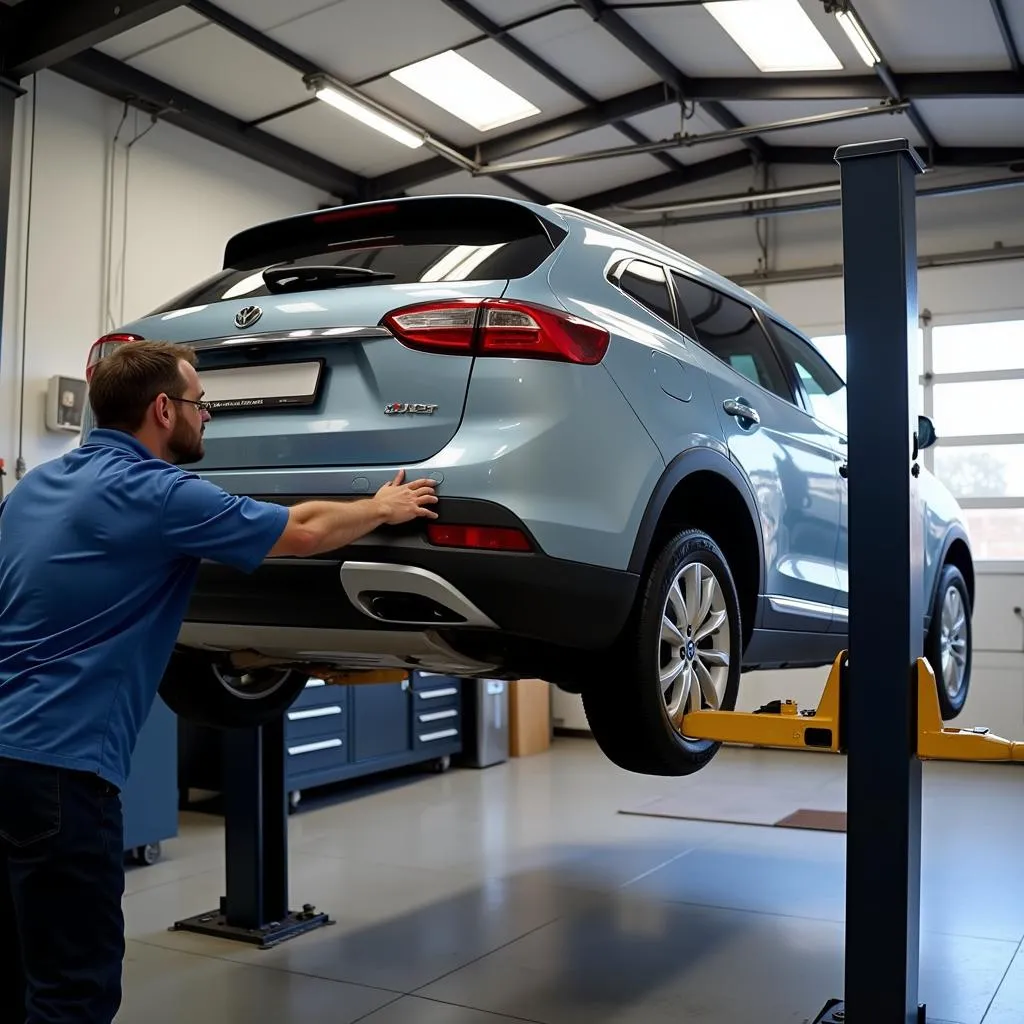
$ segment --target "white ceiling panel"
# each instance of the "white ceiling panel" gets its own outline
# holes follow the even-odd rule
[[[491,40],[460,50],[461,55],[538,107],[541,113],[486,132],[480,132],[397,81],[387,77],[362,87],[367,94],[456,144],[468,146],[542,122],[580,108],[580,103],[531,69],[515,56]]]
[[[218,5],[255,28],[265,32],[271,29],[279,27],[306,15],[329,7],[341,5],[345,0],[218,0]]]
[[[654,176],[667,170],[666,166],[650,155],[643,154],[533,170],[514,172],[519,179],[559,201],[564,201],[629,182]],[[629,141],[614,128],[607,126],[518,154],[508,160],[513,161],[566,154],[576,154],[628,145]]]
[[[680,106],[673,104],[630,118],[629,122],[653,140],[665,139],[681,131],[693,135],[702,135],[723,130],[720,125],[705,114],[700,107],[686,120],[682,122]],[[671,155],[681,162],[687,164],[699,162],[731,153],[743,148],[743,141],[736,140],[711,143],[703,143],[695,146],[678,148],[671,151]]]
[[[635,12],[621,11],[626,20],[685,74],[695,77],[759,77],[762,73],[738,45],[709,13],[699,6],[659,10],[644,9]],[[826,14],[818,0],[802,0],[802,6],[842,62],[844,70],[835,75],[865,73],[865,66],[834,18]]]
[[[425,147],[415,150],[406,147],[321,102],[273,120],[261,126],[264,131],[325,158],[348,170],[371,177],[430,158],[435,155]]]
[[[552,8],[553,4],[550,0],[474,0],[474,7],[500,25],[505,25],[517,20]]]
[[[298,73],[219,27],[210,25],[146,52],[129,62],[133,66],[243,120],[251,120],[311,97]]]
[[[818,125],[770,132],[762,137],[769,145],[820,146],[835,146],[896,138],[908,138],[913,145],[922,145],[923,141],[905,114],[900,113],[825,123]],[[838,105],[832,101],[773,102],[748,101],[728,103],[728,109],[747,125],[756,125],[856,108],[865,104],[848,103]]]
[[[474,177],[467,172],[457,171],[454,174],[408,189],[409,195],[433,195],[470,194],[503,196],[523,199],[523,195],[502,182],[490,177]]]
[[[190,33],[208,24],[207,20],[186,7],[180,7],[120,34],[98,45],[97,49],[120,60],[127,60],[161,44]]]
[[[858,0],[857,9],[865,26],[893,69],[898,72],[956,70],[1007,69],[1009,62],[989,0]],[[1024,7],[1022,0],[1006,0],[1006,8]]]
[[[400,67],[472,37],[475,33],[470,25],[438,0],[346,0],[292,21],[267,33],[349,83]]]
[[[940,143],[947,146],[1021,146],[1024,142],[1024,100],[1017,98],[993,99],[957,99],[920,101],[914,104]]]
[[[582,88],[598,99],[606,99],[658,81],[656,75],[600,26],[598,26],[580,9],[562,12],[514,31],[513,36],[527,46]]]

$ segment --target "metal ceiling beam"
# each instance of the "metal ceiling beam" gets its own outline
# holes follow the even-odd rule
[[[589,15],[684,99],[690,99],[691,80],[685,75],[622,16],[618,11],[610,7],[602,0],[574,0]],[[726,108],[719,103],[702,101],[701,104],[706,113],[724,128],[734,129],[743,127],[742,122]],[[745,145],[767,163],[769,157],[768,148],[758,138],[745,139]]]
[[[1024,146],[1018,147],[942,147],[937,153],[934,163],[935,167],[1008,167],[1024,171]],[[779,164],[835,166],[835,147],[821,146],[780,146],[773,148],[773,161]],[[927,154],[921,153],[922,158]]]
[[[54,65],[182,5],[181,0],[53,0],[24,0],[6,12],[3,35],[4,42],[0,50],[0,73],[17,80]]]
[[[672,101],[663,85],[659,84],[640,89],[607,101],[598,102],[589,107],[496,137],[480,144],[477,151],[482,161],[489,162],[555,142],[667,104]],[[383,175],[373,180],[371,186],[376,194],[383,196],[396,194],[408,188],[423,184],[451,172],[445,161],[431,159]]]
[[[1024,73],[1024,65],[1015,41],[1003,0],[991,0],[992,9],[1005,45],[1013,70],[1018,76]]]
[[[442,0],[443,3],[547,80],[586,106],[591,107],[598,102],[597,98],[568,77],[477,9],[467,0]],[[624,120],[617,119],[608,123],[632,142],[641,144],[651,141],[646,135]],[[656,156],[667,167],[677,170],[683,165],[670,155],[663,153]]]
[[[753,154],[745,150],[739,151],[685,166],[681,172],[670,172],[577,198],[565,204],[589,211],[602,210],[667,190],[750,168],[753,163]]]
[[[304,77],[322,76],[341,81],[308,59],[273,39],[209,0],[190,0],[189,5],[194,11],[261,51],[290,67]],[[423,132],[438,142],[435,148],[445,165],[445,173],[452,173],[452,169],[472,162],[473,158],[436,134]],[[510,177],[503,176],[497,180],[534,202],[549,203],[550,199],[541,192]],[[365,96],[366,105],[380,109],[382,114],[391,117],[398,123],[404,123],[408,120],[386,109],[383,104]],[[431,145],[431,138],[427,138],[427,145]]]
[[[66,77],[116,100],[125,102],[164,121],[344,200],[361,199],[365,194],[367,179],[318,156],[257,129],[248,127],[244,122],[190,95],[98,51],[87,51],[60,63],[52,69]]]
[[[722,221],[775,217],[837,209],[841,208],[842,200],[840,196],[833,198],[785,205],[728,210],[696,215],[678,215],[668,214],[631,221],[622,221],[623,226],[636,230],[655,227],[676,226]],[[940,186],[917,191],[917,198],[921,199],[969,194],[1020,187],[1024,186],[1024,175],[981,182]],[[763,193],[755,192],[743,197],[735,196],[716,197],[721,201],[752,203],[772,199],[788,190],[776,190]],[[818,191],[840,191],[840,185],[830,186],[822,185],[813,187]],[[692,205],[693,210],[700,208],[708,200],[695,200]],[[680,203],[676,209],[682,214],[686,207],[686,203]],[[789,194],[800,195],[800,189],[794,189]]]
[[[741,128],[691,135],[678,134],[667,139],[629,146],[501,163],[481,166],[474,172],[478,174],[495,175],[503,173],[516,173],[555,166],[562,166],[641,154],[650,154],[674,149],[727,141],[740,141],[748,137],[795,129],[906,111],[910,107],[908,102],[898,104],[869,106],[745,126]]]
[[[757,77],[715,77],[690,79],[688,97],[700,101],[711,99],[733,101],[872,100],[890,98],[890,92],[877,76],[837,76],[777,77],[773,75]],[[975,72],[937,72],[893,74],[892,78],[901,96],[909,100],[1009,97],[1024,97],[1024,78],[1010,72],[996,71]]]

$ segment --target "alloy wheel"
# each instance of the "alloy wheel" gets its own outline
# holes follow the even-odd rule
[[[952,586],[947,589],[942,604],[940,640],[942,682],[946,692],[951,699],[956,699],[962,688],[967,665],[968,632],[966,611],[960,591]]]
[[[729,676],[731,637],[725,591],[713,571],[699,561],[683,567],[670,586],[663,609],[659,660],[661,689],[669,719],[681,736],[683,718],[686,713],[706,707],[716,710],[720,708]]]

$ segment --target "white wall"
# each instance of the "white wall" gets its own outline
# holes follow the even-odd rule
[[[38,79],[31,223],[28,214],[32,95],[19,99],[5,309],[0,360],[0,455],[7,463],[7,487],[13,486],[18,437],[22,338],[26,340],[24,453],[29,468],[74,446],[78,435],[46,433],[43,398],[50,375],[82,376],[89,345],[104,332],[160,304],[219,268],[224,245],[231,233],[262,221],[312,208],[329,198],[312,188],[161,122],[126,153],[126,143],[150,125],[149,118],[131,111],[122,128],[112,167],[112,144],[124,107],[55,74],[43,73]],[[108,217],[112,220],[109,294],[106,286]],[[124,291],[120,287],[122,256],[125,268]],[[24,303],[27,270],[27,316]]]

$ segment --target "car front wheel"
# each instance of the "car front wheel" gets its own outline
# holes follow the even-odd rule
[[[963,575],[956,566],[948,564],[943,567],[931,612],[931,621],[925,644],[925,654],[936,676],[939,703],[943,721],[954,720],[963,710],[968,696],[972,661],[972,625],[969,593]]]
[[[247,671],[239,671],[198,651],[179,650],[174,653],[160,685],[160,695],[171,710],[180,717],[196,724],[216,728],[234,728],[259,726],[280,718],[297,698],[308,678],[302,673],[287,669],[263,668]]]
[[[685,714],[699,709],[734,710],[741,669],[742,639],[739,602],[733,576],[721,550],[711,537],[699,530],[686,529],[667,541],[645,581],[629,626],[609,662],[583,689],[584,707],[592,733],[606,756],[624,769],[643,774],[674,776],[688,775],[706,766],[721,744],[686,736],[683,726]]]

